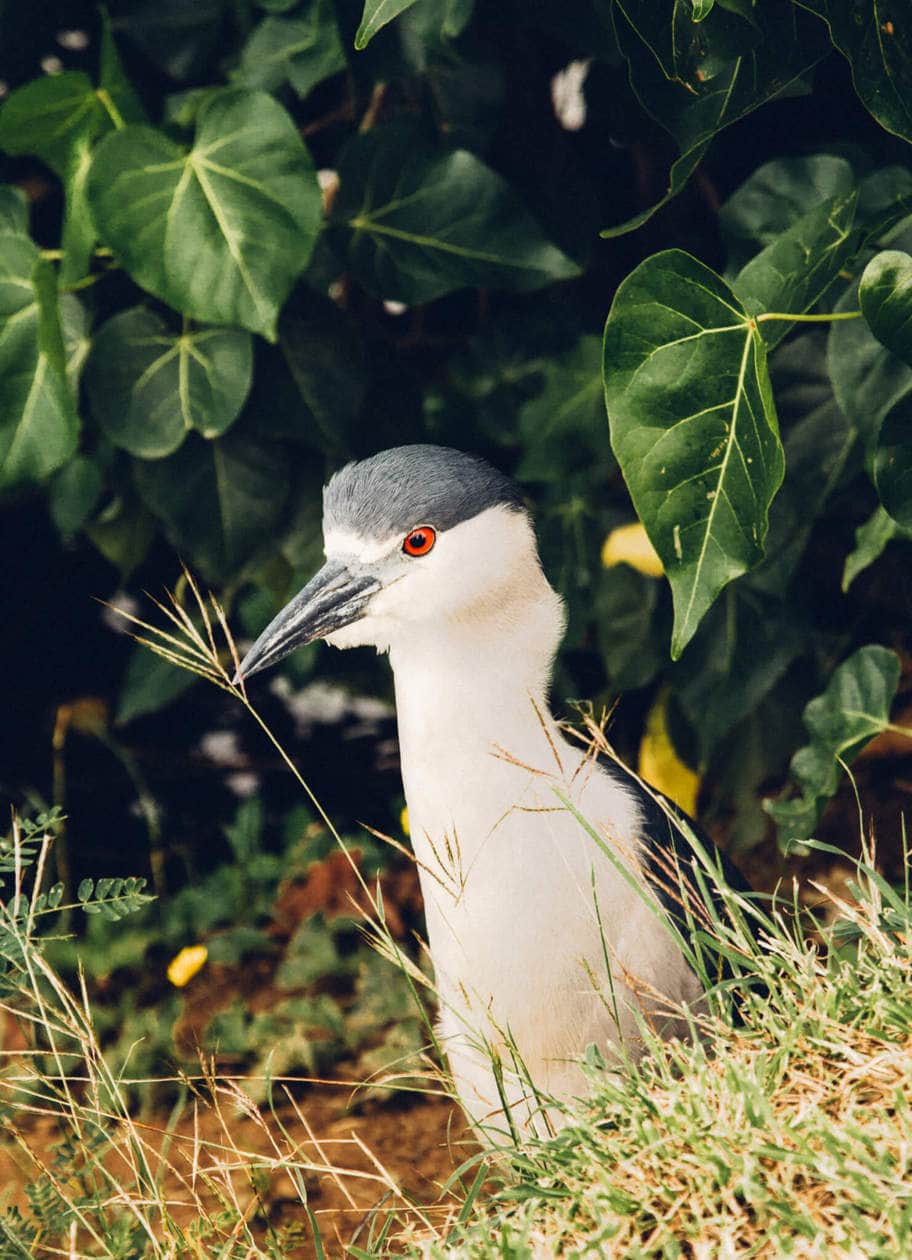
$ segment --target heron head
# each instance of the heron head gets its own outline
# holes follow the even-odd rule
[[[383,652],[408,635],[452,621],[480,617],[504,607],[535,576],[543,582],[532,525],[516,484],[481,458],[444,447],[416,445],[393,448],[339,470],[325,487],[323,522],[326,563],[265,629],[241,662],[239,673],[245,678],[276,663],[301,645],[322,637],[339,648],[371,644]]]

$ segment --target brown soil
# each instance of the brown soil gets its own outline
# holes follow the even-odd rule
[[[352,1111],[350,1085],[309,1087],[294,1105],[286,1105],[274,1116],[249,1104],[240,1108],[230,1086],[218,1090],[210,1104],[188,1109],[169,1136],[163,1187],[175,1222],[187,1228],[199,1217],[201,1203],[209,1215],[216,1216],[220,1201],[230,1200],[241,1208],[255,1236],[294,1224],[295,1240],[283,1253],[295,1260],[310,1260],[319,1256],[311,1221],[288,1171],[269,1164],[286,1158],[302,1171],[305,1196],[327,1258],[344,1258],[350,1242],[365,1244],[372,1228],[375,1233],[389,1213],[396,1214],[397,1230],[433,1232],[452,1211],[454,1198],[443,1191],[455,1168],[477,1150],[454,1103],[441,1098],[398,1095],[389,1103],[369,1102]],[[19,1128],[20,1142],[0,1146],[0,1180],[4,1205],[26,1206],[25,1188],[51,1160],[61,1130],[50,1120],[41,1118]],[[167,1115],[134,1122],[153,1164],[164,1143]],[[105,1162],[126,1186],[131,1181],[117,1155]],[[265,1172],[252,1179],[248,1170],[259,1165]]]

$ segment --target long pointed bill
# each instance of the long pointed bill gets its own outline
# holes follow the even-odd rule
[[[370,598],[382,586],[376,576],[367,572],[358,572],[337,561],[329,560],[300,592],[282,609],[254,643],[241,662],[235,680],[248,679],[252,675],[276,664],[298,647],[327,635],[363,617]]]

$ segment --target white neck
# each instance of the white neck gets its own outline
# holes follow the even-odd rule
[[[561,602],[537,567],[532,581],[527,569],[522,581],[485,609],[472,608],[470,617],[450,617],[433,627],[417,626],[390,645],[390,659],[394,671],[403,778],[416,848],[420,848],[421,830],[446,831],[468,813],[474,820],[471,830],[480,842],[496,820],[499,798],[513,789],[514,776],[504,774],[506,758],[551,775],[558,769],[551,746],[559,739],[547,702],[553,659],[562,635],[564,616]],[[486,801],[491,819],[477,818],[476,803]]]

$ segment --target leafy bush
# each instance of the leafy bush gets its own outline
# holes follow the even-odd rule
[[[7,185],[0,189],[0,487],[9,494],[43,493],[63,539],[82,531],[127,578],[161,534],[222,590],[241,624],[259,629],[265,611],[288,597],[316,561],[320,481],[340,460],[404,440],[430,439],[481,450],[515,472],[537,504],[547,566],[570,600],[572,620],[560,683],[563,693],[662,692],[678,752],[715,782],[741,844],[763,835],[757,788],[782,782],[789,755],[803,742],[800,715],[842,661],[853,697],[792,764],[801,799],[776,808],[784,839],[807,837],[835,783],[835,764],[886,723],[899,672],[883,650],[906,642],[910,598],[899,568],[912,528],[910,283],[912,271],[912,35],[876,7],[814,0],[659,0],[474,4],[470,1],[210,0],[193,6],[121,0],[99,16],[79,4],[5,16],[16,57],[0,119]],[[638,513],[669,580],[600,561],[602,539]],[[134,714],[175,694],[150,661],[132,665],[121,711]],[[35,75],[61,14],[88,37],[85,51],[60,51],[64,72]],[[853,737],[855,701],[872,719]]]

